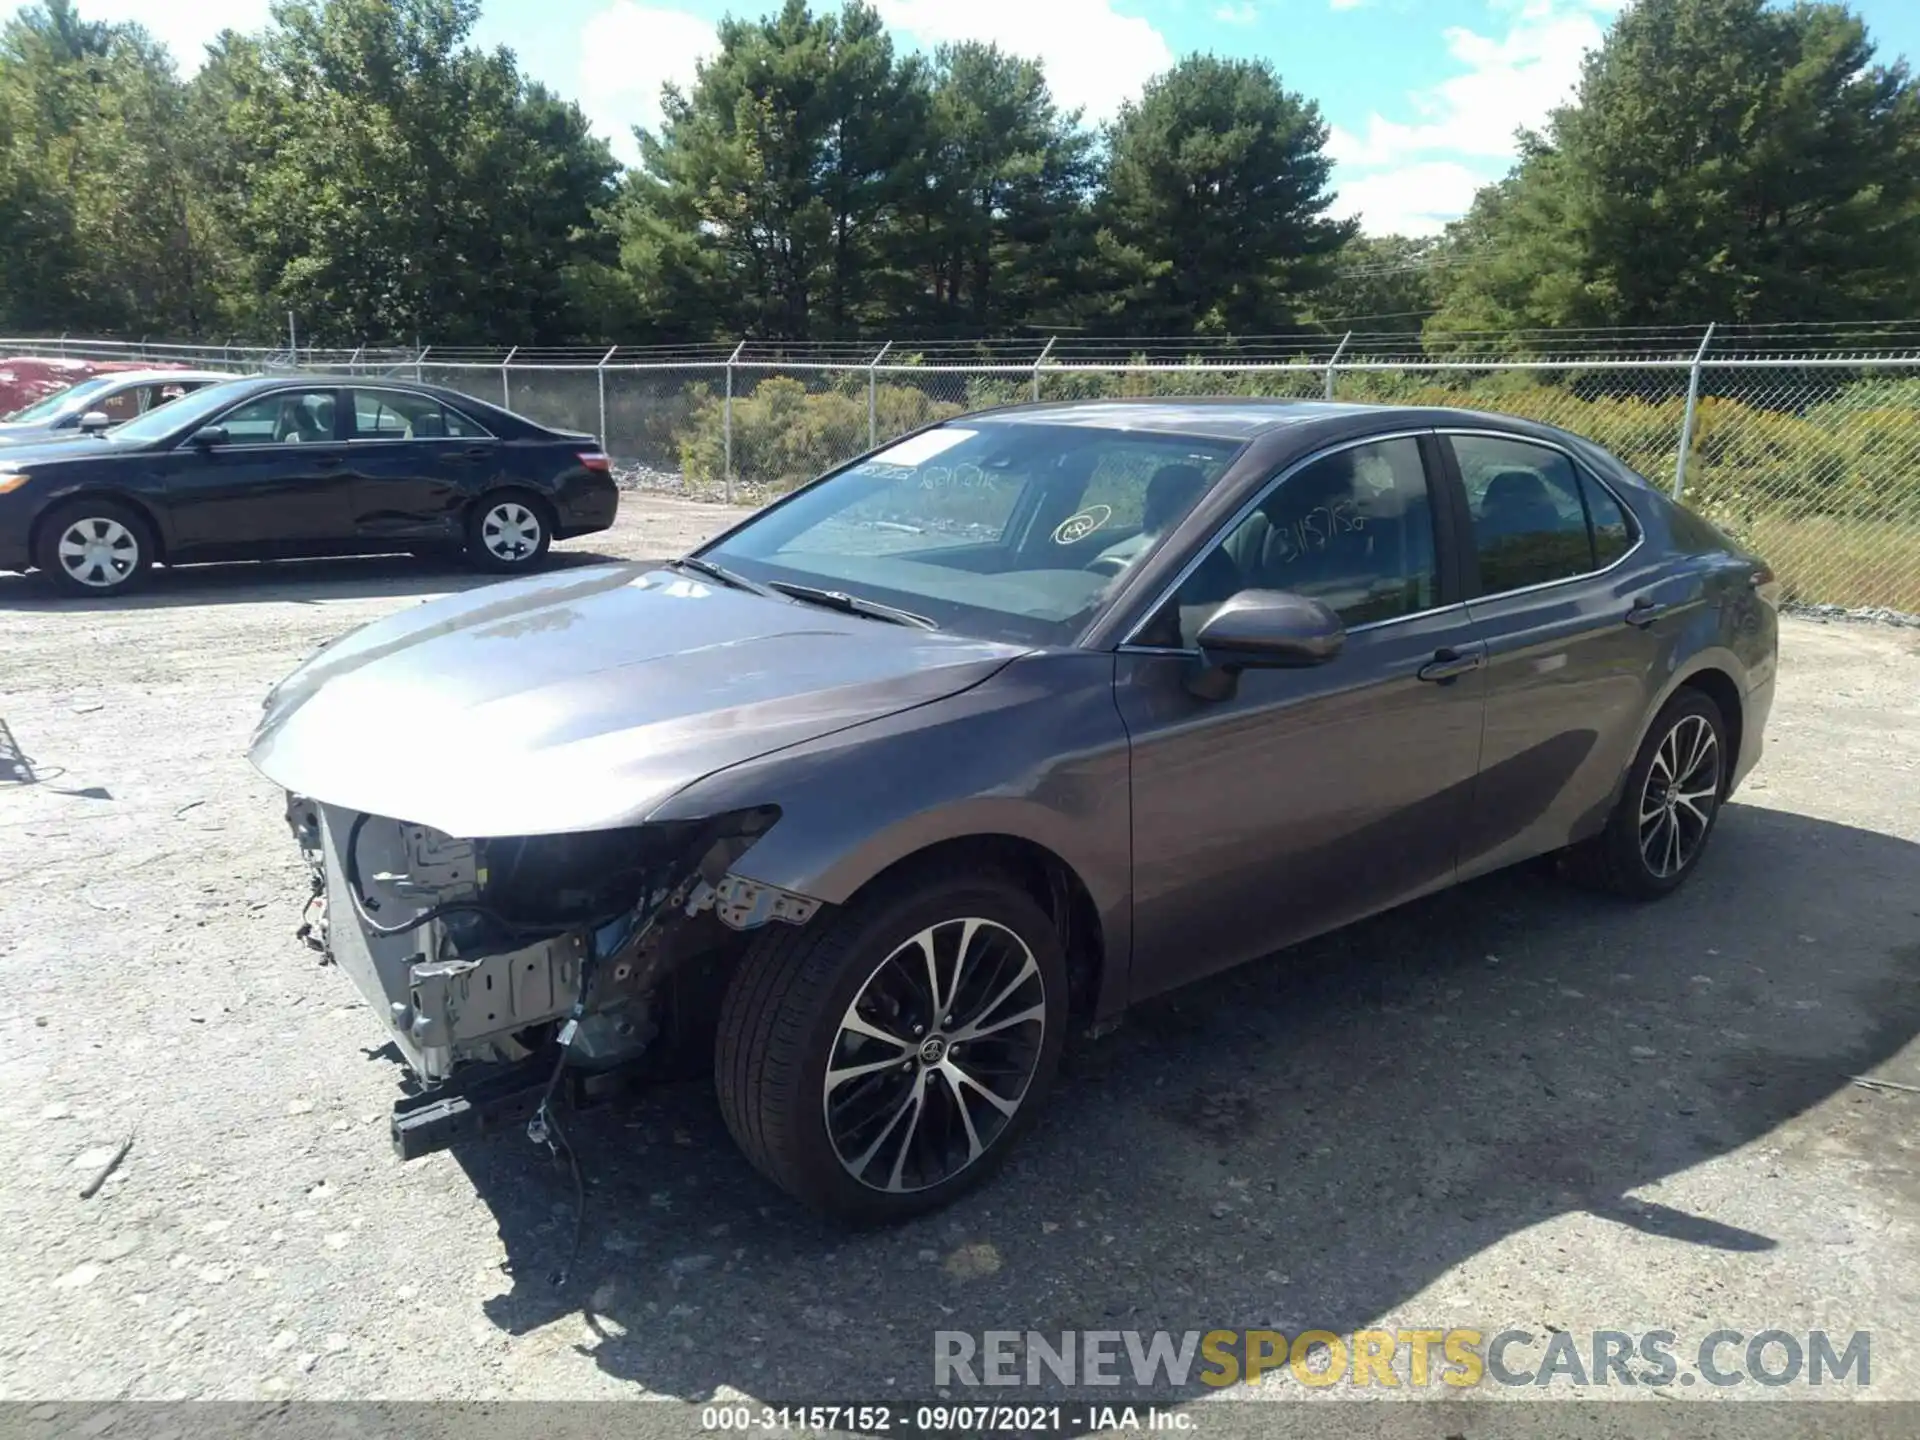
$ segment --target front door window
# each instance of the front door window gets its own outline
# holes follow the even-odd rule
[[[1410,436],[1364,444],[1317,459],[1273,487],[1259,505],[1214,546],[1180,586],[1171,603],[1139,637],[1142,643],[1191,649],[1199,629],[1219,605],[1239,591],[1253,589],[1287,591],[1324,601],[1350,627],[1397,618],[1433,608],[1437,602],[1436,550],[1426,478],[1418,441]]]
[[[335,438],[334,423],[335,398],[331,390],[275,392],[239,405],[220,420],[230,446],[254,446],[278,444],[331,442]]]

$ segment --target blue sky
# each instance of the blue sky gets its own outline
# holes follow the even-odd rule
[[[1178,56],[1196,50],[1269,58],[1290,86],[1317,100],[1332,127],[1340,214],[1359,214],[1368,232],[1430,233],[1463,211],[1477,186],[1502,174],[1512,158],[1514,129],[1535,124],[1574,84],[1582,51],[1596,43],[1624,0],[873,0],[903,43],[920,49],[957,39],[988,40],[1044,60],[1057,97],[1098,121]],[[722,14],[759,15],[778,0],[485,0],[477,40],[514,49],[527,71],[578,101],[624,159],[633,158],[629,127],[657,119],[660,83],[689,80]],[[138,20],[170,45],[185,67],[197,65],[203,44],[223,27],[253,29],[265,23],[269,0],[79,0],[83,15]],[[1920,0],[1854,0],[1886,58],[1920,57]]]

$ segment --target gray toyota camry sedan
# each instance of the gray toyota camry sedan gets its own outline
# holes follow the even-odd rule
[[[407,1066],[392,1137],[405,1157],[511,1124],[554,1141],[569,1103],[689,1064],[712,1074],[727,1124],[755,1166],[805,1204],[852,1221],[886,1220],[942,1204],[987,1175],[1036,1117],[1068,1031],[1109,1023],[1134,1001],[1458,882],[1549,852],[1575,877],[1639,900],[1668,895],[1702,863],[1721,805],[1758,757],[1774,687],[1777,585],[1767,567],[1588,441],[1541,425],[1474,412],[1279,401],[1120,401],[1019,407],[962,417],[893,442],[774,503],[682,559],[533,576],[407,609],[327,645],[269,694],[250,755],[289,795],[289,821],[314,873],[305,931],[365,993]]]

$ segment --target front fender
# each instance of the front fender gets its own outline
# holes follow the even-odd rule
[[[974,837],[1010,836],[1047,849],[1078,876],[1100,917],[1104,954],[1102,1008],[1119,992],[1131,946],[1131,810],[1129,742],[1113,697],[1113,656],[1081,651],[1047,651],[1016,659],[988,680],[960,694],[728,768],[691,785],[650,813],[649,820],[691,819],[751,806],[777,806],[781,817],[731,868],[735,876],[834,904],[845,903],[890,866],[942,842]]]

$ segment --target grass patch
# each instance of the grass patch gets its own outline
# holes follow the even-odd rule
[[[1794,517],[1758,515],[1740,527],[1742,539],[1767,561],[1780,579],[1785,599],[1857,607],[1883,607],[1920,614],[1920,523],[1835,517]]]

